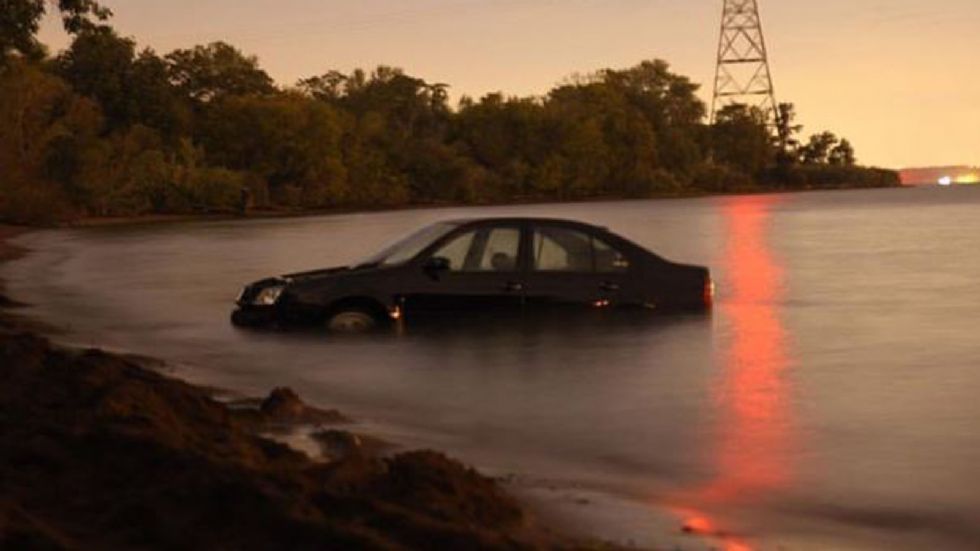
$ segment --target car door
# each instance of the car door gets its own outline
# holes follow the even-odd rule
[[[594,270],[599,292],[598,299],[602,306],[640,305],[645,302],[644,294],[640,284],[639,266],[634,264],[624,250],[613,241],[600,234],[593,234],[592,239]]]
[[[529,266],[525,282],[525,300],[529,309],[540,311],[602,307],[631,303],[635,298],[635,291],[631,276],[629,260],[621,251],[606,241],[583,229],[559,225],[543,224],[531,228],[529,236]]]
[[[418,317],[455,315],[480,316],[491,313],[519,312],[523,305],[524,280],[520,262],[523,251],[522,228],[517,224],[498,224],[464,228],[444,238],[436,247],[417,262],[416,272],[402,297],[402,307],[407,318]]]

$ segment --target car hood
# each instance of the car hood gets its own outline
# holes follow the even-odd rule
[[[293,273],[280,276],[280,279],[290,282],[299,282],[330,277],[343,273],[348,273],[354,270],[347,266],[337,267],[313,270]]]
[[[242,304],[248,304],[264,289],[275,286],[284,286],[294,290],[311,286],[316,287],[322,284],[328,284],[333,280],[367,271],[367,269],[344,266],[291,273],[275,277],[271,277],[256,281],[246,286],[240,294],[237,303]]]

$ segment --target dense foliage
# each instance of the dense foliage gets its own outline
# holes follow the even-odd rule
[[[450,106],[446,84],[433,84],[388,67],[345,74],[334,71],[302,80],[294,88],[278,88],[254,59],[222,41],[160,55],[120,35],[102,22],[110,14],[90,0],[62,0],[57,4],[74,42],[56,57],[48,57],[34,36],[46,4],[41,0],[4,0],[0,27],[0,217],[15,221],[54,221],[79,216],[136,215],[150,213],[230,212],[247,202],[254,208],[370,207],[443,202],[475,203],[807,188],[895,185],[895,173],[856,167],[852,145],[825,131],[800,144],[791,104],[781,106],[780,124],[774,130],[758,109],[734,105],[721,111],[713,124],[705,124],[705,106],[696,96],[698,86],[660,61],[647,61],[627,70],[605,70],[564,83],[542,97],[521,98],[492,94]]]

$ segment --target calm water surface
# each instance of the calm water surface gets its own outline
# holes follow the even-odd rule
[[[839,192],[682,200],[410,211],[303,218],[40,232],[21,238],[36,253],[3,269],[15,297],[36,304],[30,315],[67,327],[66,340],[156,355],[178,364],[182,377],[257,395],[276,385],[289,385],[312,402],[342,408],[364,420],[365,427],[410,445],[442,448],[495,473],[514,474],[531,497],[553,502],[549,510],[582,531],[637,544],[686,549],[980,549],[980,235],[980,187]],[[333,338],[322,335],[241,332],[226,321],[240,285],[267,275],[354,262],[418,226],[448,217],[509,214],[571,217],[606,226],[671,259],[710,266],[719,285],[719,301],[713,314],[604,325],[579,323],[428,330],[359,338]],[[682,524],[715,538],[680,534]]]

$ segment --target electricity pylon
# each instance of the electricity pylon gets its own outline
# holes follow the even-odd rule
[[[712,123],[720,110],[726,106],[737,103],[760,107],[769,117],[771,123],[778,122],[779,115],[757,1],[753,0],[724,0],[711,115]]]

